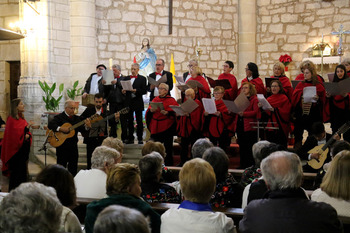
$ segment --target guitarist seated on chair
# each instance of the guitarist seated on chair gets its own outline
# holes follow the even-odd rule
[[[62,144],[56,148],[57,163],[65,167],[68,165],[68,170],[74,177],[77,173],[78,155],[78,149],[77,145],[78,139],[77,134],[79,130],[81,132],[86,131],[83,124],[74,130],[74,134],[70,137],[66,138]],[[80,118],[74,114],[75,108],[75,102],[71,100],[67,100],[64,105],[65,109],[63,112],[55,116],[48,124],[48,128],[54,132],[54,136],[58,141],[59,137],[55,135],[60,133],[66,135],[67,135],[72,131],[71,126],[80,123]],[[85,122],[85,124],[90,124],[89,118]]]
[[[326,133],[324,125],[322,122],[314,122],[311,129],[312,131],[312,135],[307,137],[306,141],[303,145],[297,152],[297,153],[302,161],[303,160],[309,161],[313,159],[319,160],[318,159],[320,158],[321,154],[316,152],[317,153],[309,153],[309,151],[313,149],[317,146],[324,145],[333,136],[330,134]],[[303,171],[306,172],[317,172],[318,169],[313,168],[307,164],[303,166]],[[328,152],[325,162],[327,162],[331,160],[331,159]],[[334,139],[339,140],[339,135],[335,134]]]

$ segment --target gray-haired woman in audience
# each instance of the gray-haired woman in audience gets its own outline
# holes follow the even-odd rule
[[[47,187],[42,184],[36,183],[23,183],[7,195],[0,204],[0,232],[5,233],[57,233],[60,225],[60,219],[63,207],[57,197],[55,190],[51,187]]]
[[[145,217],[142,213],[137,210],[125,207],[118,205],[112,205],[105,208],[98,216],[96,222],[94,226],[94,233],[150,233],[148,223]]]

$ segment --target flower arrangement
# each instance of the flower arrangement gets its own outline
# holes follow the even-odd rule
[[[292,58],[287,54],[283,55],[281,55],[279,59],[280,62],[284,64],[285,68],[286,67],[288,66],[291,61],[292,63]]]

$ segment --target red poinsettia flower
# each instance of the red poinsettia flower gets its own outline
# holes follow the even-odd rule
[[[219,206],[219,204],[217,203],[215,203],[215,207],[218,208]]]
[[[279,59],[280,63],[281,61],[286,67],[291,61],[292,63],[292,58],[287,54],[283,55],[281,55]]]
[[[149,199],[150,197],[150,195],[145,195],[147,196],[145,197]]]
[[[230,189],[226,186],[223,187],[223,192],[226,192]]]

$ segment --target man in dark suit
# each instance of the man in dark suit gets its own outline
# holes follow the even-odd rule
[[[169,94],[173,87],[173,82],[172,73],[169,72],[164,70],[164,65],[165,63],[163,59],[158,59],[156,62],[156,72],[151,73],[149,76],[150,78],[155,80],[156,81],[157,81],[163,77],[165,75],[166,75],[167,81],[165,82],[169,87]],[[150,102],[155,98],[153,97],[159,96],[159,91],[158,89],[159,85],[156,86],[149,83],[148,86],[148,91],[150,91],[151,92],[150,97]]]
[[[92,126],[92,128],[88,129],[86,127],[87,133],[83,134],[84,138],[84,144],[86,144],[87,156],[87,169],[91,169],[91,160],[92,154],[96,147],[97,147],[101,145],[103,140],[107,137],[107,126],[104,120],[101,125],[100,123],[96,126]],[[107,116],[107,114],[106,105],[103,105],[103,96],[100,94],[95,94],[94,98],[95,106],[87,107],[80,117],[82,121],[96,114],[102,116],[103,118]]]
[[[78,153],[78,149],[77,145],[78,139],[77,135],[78,131],[82,132],[86,131],[85,130],[83,125],[75,129],[75,133],[73,137],[67,138],[66,139],[63,144],[56,148],[57,163],[65,167],[68,165],[68,170],[74,177],[77,173]],[[49,122],[48,127],[51,130],[55,132],[59,132],[67,134],[70,132],[70,127],[61,126],[65,123],[68,123],[74,125],[80,122],[80,118],[74,114],[76,106],[74,101],[69,100],[65,102],[65,110],[61,113],[57,115]],[[89,119],[85,120],[85,124],[87,127],[91,126]]]
[[[183,78],[184,82],[191,77],[191,74],[190,74],[193,67],[194,67],[198,66],[198,62],[196,60],[192,59],[190,61],[189,59],[188,67],[189,71],[188,71],[183,74]]]
[[[303,175],[301,163],[300,159],[296,154],[284,151],[278,151],[273,153],[263,160],[261,164],[262,173],[267,186],[269,190],[262,199],[251,201],[244,210],[244,216],[239,225],[239,229],[241,233],[250,232],[267,232],[271,233],[284,232],[342,232],[342,225],[338,218],[336,210],[331,205],[320,202],[316,202],[309,200],[304,190],[300,187],[302,182]]]
[[[106,98],[109,105],[110,113],[116,113],[122,109],[126,107],[126,96],[122,93],[122,89],[121,82],[119,81],[123,81],[124,77],[121,73],[121,69],[120,65],[113,65],[112,68],[114,76],[114,80],[110,83],[113,85],[107,85],[105,89]],[[120,118],[122,131],[121,138],[124,142],[127,138],[127,128],[126,119],[124,115],[121,115]],[[113,137],[117,137],[117,123],[113,119],[109,121],[111,127],[110,130],[110,136]]]
[[[133,134],[134,130],[134,111],[136,118],[137,126],[137,130],[138,144],[143,144],[143,125],[142,112],[144,109],[143,95],[147,93],[147,83],[145,77],[138,74],[139,70],[139,64],[133,63],[131,66],[131,71],[132,75],[125,77],[123,81],[130,80],[133,88],[131,91],[123,90],[122,91],[123,94],[126,95],[126,102],[130,109],[128,114],[126,115],[127,117],[128,135],[126,143],[130,144],[134,144],[134,138]]]
[[[106,84],[106,82],[103,78],[102,75],[102,71],[105,70],[106,70],[106,66],[102,64],[98,64],[96,68],[96,73],[92,73],[87,80],[85,85],[84,88],[84,92],[82,98],[87,98],[85,97],[89,94],[95,94],[99,93],[103,95],[104,91],[104,84]]]

